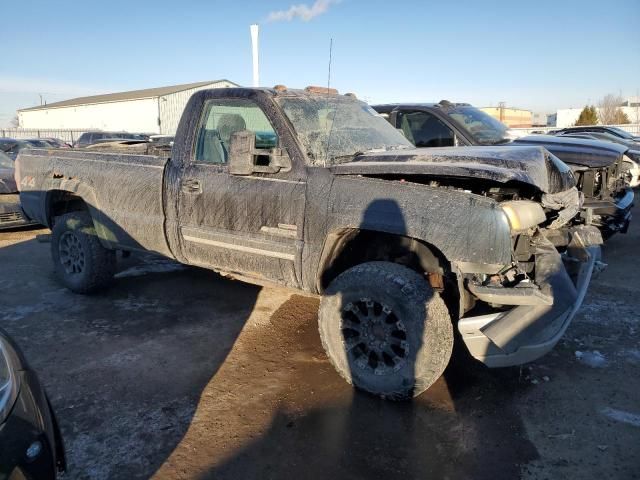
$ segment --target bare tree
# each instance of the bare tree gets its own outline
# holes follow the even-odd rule
[[[19,123],[19,119],[18,115],[15,115],[10,121],[10,127],[17,128],[21,125]]]
[[[620,107],[623,103],[622,98],[612,94],[608,94],[599,102],[598,115],[601,124],[606,125],[628,123],[629,119],[625,114]]]

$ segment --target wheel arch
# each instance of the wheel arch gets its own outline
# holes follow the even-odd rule
[[[404,265],[420,273],[433,273],[443,275],[451,270],[450,263],[440,249],[435,246],[421,240],[402,235],[365,229],[351,228],[345,228],[333,232],[328,235],[323,247],[318,270],[317,288],[320,293],[324,291],[331,281],[344,271],[353,266],[370,261],[388,261]]]
[[[95,192],[91,187],[82,182],[74,180],[67,180],[67,181],[47,191],[44,200],[44,205],[45,219],[49,228],[53,228],[56,217],[75,211],[84,211],[88,213],[94,225],[101,244],[106,248],[113,248],[112,242],[108,242],[109,235],[103,226],[104,222],[101,218],[102,214],[98,204]]]
[[[437,246],[416,238],[397,234],[357,228],[345,228],[330,233],[324,243],[317,272],[316,287],[318,293],[322,294],[333,280],[344,271],[356,265],[371,261],[387,261],[400,264],[426,276],[432,287],[444,294],[447,303],[450,308],[455,308],[455,312],[459,311],[460,290],[456,274],[451,263]]]
[[[59,216],[76,211],[85,211],[89,212],[89,208],[87,203],[83,197],[73,192],[67,190],[55,189],[47,192],[45,199],[45,205],[44,209],[47,226],[52,227],[54,223],[54,219]]]

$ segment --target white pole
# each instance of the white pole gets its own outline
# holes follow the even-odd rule
[[[257,24],[252,24],[250,27],[252,46],[253,75],[253,87],[259,87],[259,57],[258,53],[259,51],[258,47],[259,25]]]

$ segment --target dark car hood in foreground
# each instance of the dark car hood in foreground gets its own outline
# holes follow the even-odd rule
[[[609,166],[615,163],[628,148],[623,145],[596,140],[549,136],[551,135],[531,135],[516,139],[511,145],[527,145],[544,147],[563,161],[568,164],[579,165],[592,168],[600,168]]]
[[[18,192],[14,178],[14,169],[6,169],[0,168],[0,194],[14,193]]]
[[[367,153],[357,156],[353,161],[329,167],[333,173],[339,175],[380,175],[384,174],[425,175],[436,177],[452,177],[489,180],[500,183],[517,182],[534,186],[545,193],[557,193],[575,186],[575,180],[568,166],[540,147],[513,146],[501,147],[455,147],[419,149]]]

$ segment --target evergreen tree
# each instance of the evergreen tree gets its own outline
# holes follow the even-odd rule
[[[579,126],[594,125],[598,124],[598,115],[595,107],[586,105],[581,112],[576,122],[575,121],[575,126]]]

